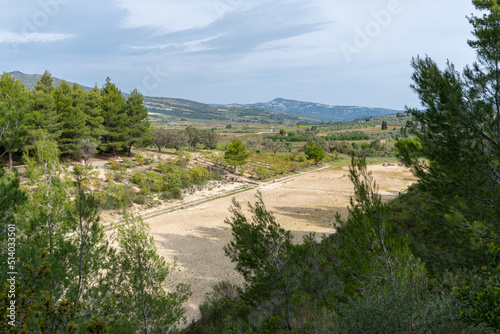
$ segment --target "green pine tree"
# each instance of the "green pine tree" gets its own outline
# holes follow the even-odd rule
[[[113,296],[116,292],[114,282],[115,277],[112,265],[115,261],[114,251],[109,244],[103,228],[99,223],[98,203],[86,186],[89,182],[88,170],[79,166],[74,166],[73,177],[75,182],[67,178],[68,171],[61,169],[58,158],[60,153],[56,142],[46,134],[34,143],[33,156],[24,155],[30,186],[29,201],[14,214],[9,213],[10,217],[17,218],[16,230],[17,282],[17,301],[16,328],[26,333],[84,332],[88,328],[104,330],[113,304]],[[23,201],[19,194],[15,194],[16,185],[11,181],[13,201],[17,198],[20,206]],[[4,317],[0,321],[3,326]]]
[[[153,138],[149,133],[150,125],[148,118],[148,110],[143,105],[143,96],[135,88],[131,93],[130,97],[128,97],[126,102],[127,126],[127,145],[128,155],[131,156],[131,147],[134,145],[143,146],[149,144]]]
[[[234,199],[230,211],[232,216],[224,221],[231,226],[233,239],[224,248],[226,255],[230,257],[232,262],[236,262],[236,270],[245,278],[245,296],[252,300],[259,300],[270,296],[272,292],[277,291],[285,300],[285,318],[288,330],[292,329],[290,317],[290,303],[294,293],[299,288],[303,274],[308,265],[308,252],[312,250],[315,239],[311,236],[304,238],[304,245],[299,246],[292,243],[293,236],[290,231],[285,230],[276,222],[272,213],[267,210],[259,191],[255,205],[249,204],[250,212],[254,215],[250,221],[243,213],[240,204]]]
[[[226,151],[224,157],[225,160],[230,166],[231,164],[236,172],[236,166],[242,165],[246,164],[247,160],[251,153],[247,151],[244,145],[240,139],[237,139],[226,145]]]
[[[407,166],[411,167],[419,178],[418,191],[425,193],[425,197],[433,199],[432,208],[436,214],[431,220],[419,219],[420,231],[433,230],[433,235],[440,236],[432,242],[442,246],[438,253],[424,249],[419,254],[428,257],[430,261],[438,261],[438,267],[472,267],[482,262],[482,248],[492,240],[497,240],[500,234],[500,60],[500,13],[495,8],[496,1],[484,1],[474,0],[473,4],[482,16],[471,16],[469,20],[473,27],[474,40],[467,42],[477,53],[477,61],[459,73],[451,63],[442,71],[430,57],[413,59],[413,87],[425,108],[407,110],[413,119],[406,126],[407,134],[413,136],[397,145],[399,157]],[[442,263],[444,254],[452,254]]]
[[[351,180],[354,186],[354,197],[351,197],[348,218],[343,220],[337,212],[337,233],[333,238],[339,246],[334,249],[337,262],[334,267],[338,275],[346,281],[346,290],[359,289],[362,284],[372,278],[380,280],[390,277],[395,277],[402,260],[408,257],[408,251],[405,241],[395,233],[395,226],[389,222],[389,206],[383,203],[376,184],[366,165],[366,158],[362,156],[357,157],[353,156],[349,174]]]
[[[106,83],[101,90],[101,99],[100,103],[101,111],[101,115],[103,119],[104,131],[101,147],[100,145],[102,151],[111,151],[115,157],[117,152],[124,151],[128,145],[127,136],[128,131],[127,126],[127,116],[125,100],[121,92],[115,84],[111,83],[110,78],[106,78]]]
[[[23,150],[27,139],[26,112],[28,105],[28,93],[25,87],[20,80],[16,80],[5,72],[0,78],[0,145],[4,147],[0,153],[0,157],[7,153],[9,158],[9,169],[12,168],[13,160],[13,153]]]
[[[60,120],[61,126],[61,135],[58,139],[61,153],[73,157],[79,156],[79,147],[81,140],[89,136],[90,130],[87,126],[87,116],[84,110],[84,99],[85,91],[76,84],[72,87],[64,80],[59,86],[54,89],[53,93],[56,111]]]
[[[175,332],[177,323],[183,320],[183,304],[190,295],[189,288],[182,284],[178,285],[175,292],[166,293],[165,288],[165,281],[171,269],[157,252],[153,238],[149,234],[149,226],[139,218],[128,217],[123,226],[119,227],[117,237],[119,248],[118,260],[119,266],[120,284],[116,302],[122,316],[116,319],[116,322],[112,324],[116,331],[129,332],[158,333],[168,333]]]
[[[62,127],[60,118],[57,114],[53,93],[54,89],[53,82],[54,80],[49,72],[45,71],[41,78],[39,79],[35,88],[30,95],[30,109],[28,115],[28,129],[30,142],[28,142],[27,149],[33,149],[33,142],[40,136],[39,131],[44,130],[48,133],[51,138],[56,139],[60,137]]]
[[[99,143],[102,137],[105,133],[104,124],[103,126],[104,119],[101,112],[100,106],[101,100],[101,95],[99,89],[96,84],[92,90],[85,94],[85,103],[84,111],[86,114],[86,125],[89,129],[89,137],[94,143]]]
[[[306,153],[307,159],[312,159],[314,160],[316,164],[320,161],[324,159],[326,155],[323,149],[319,144],[314,141],[313,140],[310,144],[305,146],[304,151],[305,155]]]

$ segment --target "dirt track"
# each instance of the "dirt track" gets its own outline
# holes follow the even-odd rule
[[[234,270],[234,266],[224,254],[223,248],[231,238],[230,227],[223,221],[229,214],[228,210],[233,197],[229,196],[184,209],[160,215],[146,220],[149,224],[160,254],[170,263],[176,259],[177,267],[168,277],[170,288],[179,283],[190,284],[193,295],[186,304],[188,321],[199,319],[198,307],[213,284],[224,279],[241,284],[241,278]],[[266,207],[275,214],[276,220],[286,229],[291,230],[299,241],[301,236],[313,232],[319,234],[329,234],[334,232],[334,218],[336,211],[345,215],[353,188],[346,169],[341,170],[328,168],[317,171],[301,174],[271,183],[267,183],[249,191],[238,193],[234,197],[247,208],[246,203],[254,202],[257,189],[261,191]],[[405,189],[416,180],[406,168],[395,166],[386,167],[380,166],[369,166],[384,198],[392,198]]]

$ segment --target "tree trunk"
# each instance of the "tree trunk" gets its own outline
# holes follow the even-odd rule
[[[9,163],[8,168],[11,169],[12,169],[13,161],[12,154],[10,151],[8,154],[9,159]]]
[[[287,292],[285,296],[286,302],[286,320],[288,331],[291,331],[292,329],[290,322],[289,308],[290,300],[290,296]]]
[[[130,144],[128,148],[128,157],[131,157],[131,149],[133,144]]]

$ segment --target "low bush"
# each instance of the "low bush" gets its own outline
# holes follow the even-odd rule
[[[111,166],[111,168],[115,170],[119,170],[122,169],[122,165],[117,160],[113,158],[110,158],[108,161],[108,162]]]
[[[145,159],[143,155],[138,153],[134,155],[134,157],[137,164],[142,165],[146,164],[145,163]]]
[[[168,190],[165,191],[161,193],[160,198],[161,199],[166,201],[174,199],[182,199],[182,193],[181,189],[177,187],[173,187],[172,189]]]
[[[132,182],[137,185],[141,185],[145,182],[146,178],[146,176],[141,172],[134,172],[134,174],[132,176]]]
[[[128,158],[124,157],[123,159],[122,157],[122,164],[124,164],[126,168],[132,168],[134,165],[132,161]]]
[[[117,184],[111,184],[109,187],[103,190],[95,192],[96,198],[102,209],[125,209],[131,206],[135,197],[135,193],[131,187]]]
[[[137,193],[133,201],[133,202],[139,205],[143,205],[147,203],[147,196],[143,194],[139,193],[138,195]]]
[[[259,167],[255,172],[256,175],[258,179],[262,180],[268,178],[272,176],[271,172],[268,169],[263,167]]]

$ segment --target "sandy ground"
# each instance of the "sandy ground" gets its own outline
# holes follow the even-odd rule
[[[234,266],[224,254],[223,248],[231,238],[230,227],[224,223],[225,218],[230,216],[228,209],[234,196],[247,209],[246,203],[255,201],[255,193],[260,190],[267,208],[274,213],[277,222],[286,229],[291,230],[298,241],[304,235],[314,232],[318,235],[334,233],[334,217],[336,212],[346,215],[350,196],[353,194],[353,187],[348,177],[347,169],[326,168],[321,170],[303,173],[258,186],[253,189],[230,196],[145,219],[149,224],[159,252],[169,264],[176,261],[177,266],[168,277],[169,288],[175,287],[179,283],[185,283],[191,286],[192,295],[186,305],[188,321],[197,320],[200,315],[198,307],[203,301],[206,293],[210,291],[213,284],[224,279],[236,283],[241,283],[242,279],[234,269]],[[369,166],[384,198],[389,199],[404,191],[415,179],[411,173],[402,166]]]

